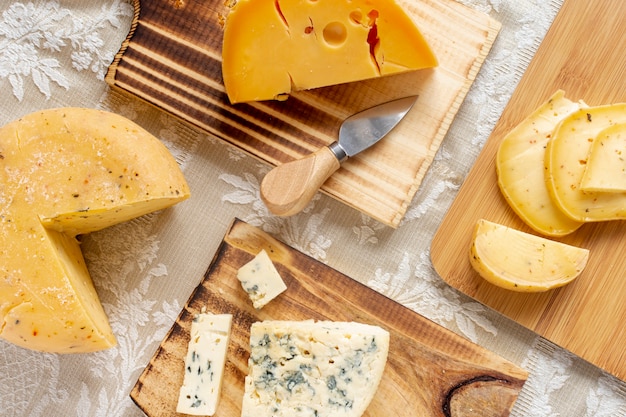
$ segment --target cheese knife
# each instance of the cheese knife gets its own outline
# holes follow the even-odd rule
[[[290,216],[296,214],[306,207],[317,191],[332,174],[339,169],[342,162],[373,145],[388,134],[405,116],[417,100],[417,96],[410,96],[384,103],[362,111],[351,116],[342,123],[339,130],[338,140],[302,158],[275,167],[266,175],[262,181],[260,189],[261,198],[269,210],[274,214],[280,216]]]

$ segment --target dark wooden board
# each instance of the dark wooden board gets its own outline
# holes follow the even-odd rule
[[[473,228],[478,219],[482,218],[533,233],[509,207],[500,192],[496,181],[495,158],[500,143],[508,132],[555,92],[561,88],[572,101],[582,100],[592,106],[626,101],[626,2],[619,0],[566,0],[505,110],[434,238],[431,249],[432,262],[440,276],[452,286],[621,379],[626,379],[626,325],[626,245],[624,241],[626,226],[624,220],[584,225],[578,231],[558,240],[590,249],[590,257],[586,269],[575,281],[560,289],[538,294],[520,294],[501,289],[485,282],[471,269],[468,254]]]
[[[409,95],[420,95],[419,101],[404,121],[387,137],[372,148],[347,161],[322,187],[322,191],[390,226],[397,227],[406,211],[497,35],[501,25],[488,16],[451,0],[399,0],[418,26],[439,60],[438,68],[295,93],[286,101],[230,105],[224,91],[221,70],[221,52],[224,20],[228,9],[224,0],[134,0],[136,14],[129,34],[108,71],[106,79],[111,86],[136,96],[184,120],[272,165],[283,163],[306,155],[336,140],[340,123],[350,115],[379,103]]]
[[[507,416],[527,377],[527,373],[516,365],[468,341],[344,275],[280,242],[258,229],[236,219],[216,253],[202,281],[193,293],[172,328],[160,345],[131,392],[132,399],[149,417],[174,416],[179,389],[183,379],[184,359],[187,349],[191,319],[205,308],[208,312],[233,314],[233,326],[221,401],[216,416],[240,416],[249,349],[249,329],[253,322],[269,319],[278,320],[300,320],[311,319],[341,321],[354,321],[381,326],[390,332],[391,337],[389,357],[380,387],[364,416],[458,416]],[[255,256],[262,249],[266,250],[289,288],[261,310],[255,310],[236,277],[237,270]]]

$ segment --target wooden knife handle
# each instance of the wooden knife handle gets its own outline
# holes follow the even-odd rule
[[[264,178],[261,184],[260,191],[261,198],[272,213],[279,216],[291,216],[303,210],[324,182],[340,167],[340,163],[334,153],[328,147],[324,147],[303,158],[280,165],[272,169]]]

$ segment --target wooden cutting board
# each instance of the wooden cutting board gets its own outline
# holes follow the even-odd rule
[[[249,329],[253,322],[264,320],[304,320],[309,319],[359,322],[381,326],[390,332],[390,350],[383,378],[376,394],[364,416],[411,416],[432,417],[507,416],[527,377],[527,373],[515,365],[466,340],[344,275],[274,239],[257,228],[236,219],[227,233],[203,279],[191,296],[175,323],[155,353],[130,394],[135,403],[150,417],[175,415],[178,392],[183,380],[184,359],[187,349],[192,318],[205,308],[208,312],[233,314],[233,325],[220,404],[216,416],[240,417],[249,350]],[[289,289],[260,310],[255,310],[236,277],[237,270],[255,256],[262,249],[266,250]]]
[[[106,81],[113,87],[132,94],[184,120],[272,165],[283,163],[306,155],[336,140],[340,123],[351,114],[380,103],[404,96],[418,94],[421,98],[405,120],[386,138],[371,149],[349,160],[322,186],[322,191],[390,226],[397,227],[405,213],[466,94],[496,38],[501,25],[489,17],[451,0],[399,0],[414,19],[439,59],[439,68],[292,94],[288,101],[230,105],[224,91],[221,73],[221,50],[224,18],[228,11],[225,0],[135,0],[135,17],[129,34],[108,71]]]
[[[472,269],[467,259],[473,227],[480,217],[532,233],[513,212],[500,194],[496,181],[495,158],[498,147],[505,134],[560,88],[570,100],[584,100],[589,106],[626,101],[626,2],[619,0],[567,0],[561,10],[516,90],[433,240],[431,250],[432,261],[437,271],[450,285],[500,312],[621,379],[626,379],[626,325],[626,241],[626,222],[619,221],[585,225],[576,232],[559,240],[590,249],[589,263],[580,277],[566,287],[540,294],[520,294],[500,289],[485,282]]]

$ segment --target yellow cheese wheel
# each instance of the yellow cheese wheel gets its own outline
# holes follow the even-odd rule
[[[223,80],[231,103],[262,100],[285,99],[292,90],[303,90],[356,81],[413,70],[433,67],[438,64],[435,56],[413,21],[394,0],[238,0],[227,16],[225,26],[222,55]]]
[[[42,351],[63,353],[95,351],[115,346],[115,339],[86,267],[76,235],[92,232],[174,204],[190,196],[189,188],[174,158],[160,141],[134,123],[116,114],[90,109],[64,108],[43,111],[31,114],[0,128],[0,337],[22,347]]]

